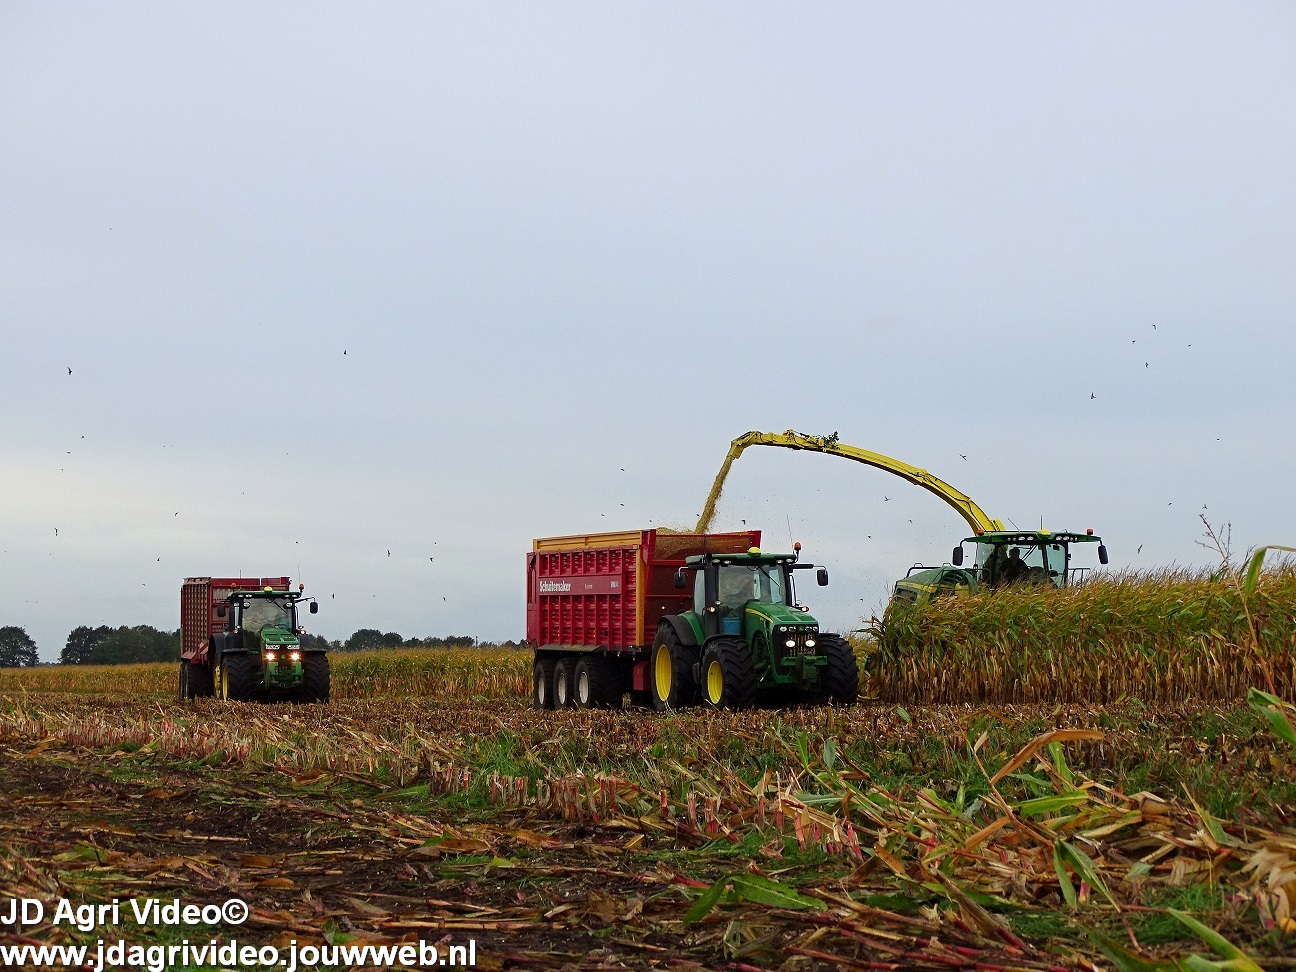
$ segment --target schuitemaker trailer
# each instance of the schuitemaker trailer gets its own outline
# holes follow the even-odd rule
[[[537,539],[527,558],[527,641],[536,650],[533,671],[534,702],[538,708],[619,706],[626,691],[640,704],[649,704],[649,657],[660,621],[683,613],[693,603],[692,591],[677,587],[676,576],[688,557],[706,554],[738,554],[760,545],[760,531],[714,534],[688,534],[643,530]]]

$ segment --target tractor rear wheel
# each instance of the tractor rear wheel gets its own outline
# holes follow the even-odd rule
[[[586,655],[577,662],[574,671],[576,704],[582,708],[620,708],[622,697],[622,681],[618,672],[606,658],[595,655]]]
[[[304,653],[302,660],[302,683],[299,694],[300,701],[308,703],[325,703],[329,701],[331,688],[330,681],[330,668],[327,654],[316,652]]]
[[[220,698],[227,701],[247,701],[252,699],[255,691],[255,673],[251,658],[243,653],[222,655],[220,666]]]
[[[653,707],[659,711],[668,711],[690,707],[697,703],[698,687],[693,671],[693,663],[696,657],[696,649],[682,644],[673,627],[668,622],[659,626],[649,660],[648,679]]]
[[[536,710],[551,710],[555,708],[554,693],[554,678],[556,662],[554,658],[537,656],[533,663],[533,705]]]
[[[828,663],[820,672],[820,688],[815,700],[822,704],[847,705],[854,703],[859,696],[859,676],[858,663],[851,645],[844,638],[834,634],[819,634],[819,652],[828,657]]]
[[[722,637],[711,640],[703,654],[701,666],[702,684],[702,705],[709,709],[738,709],[749,708],[755,702],[757,683],[750,647],[741,639],[734,637]]]
[[[575,706],[575,669],[576,659],[565,655],[556,662],[554,674],[554,699],[556,708],[568,708]]]

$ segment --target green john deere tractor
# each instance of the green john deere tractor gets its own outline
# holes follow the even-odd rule
[[[953,550],[952,563],[938,567],[914,566],[903,579],[895,583],[891,606],[922,605],[936,598],[961,595],[1020,584],[1062,588],[1079,583],[1091,568],[1072,566],[1072,544],[1096,543],[1099,564],[1108,564],[1107,551],[1100,538],[1089,531],[1084,534],[1063,532],[991,530],[966,538]],[[977,552],[973,566],[963,567],[963,543],[976,544]]]
[[[325,652],[302,650],[297,625],[297,606],[301,597],[300,593],[267,587],[263,590],[235,590],[227,603],[216,607],[217,617],[226,620],[226,630],[211,637],[216,697],[228,700],[249,700],[255,698],[280,698],[304,702],[328,702],[330,693],[329,663]],[[310,613],[318,612],[318,604],[310,598]]]
[[[850,704],[858,695],[858,666],[851,647],[841,636],[821,632],[815,618],[795,600],[794,571],[813,569],[814,565],[798,563],[800,544],[792,554],[764,554],[756,547],[743,554],[706,554],[689,557],[674,579],[677,589],[693,585],[693,609],[661,619],[649,658],[648,683],[652,704],[661,711],[701,704],[708,709],[740,709],[754,705],[760,698],[784,695],[816,703]],[[819,567],[816,575],[819,586],[828,585],[827,568]]]

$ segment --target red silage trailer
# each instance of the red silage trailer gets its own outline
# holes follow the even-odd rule
[[[554,704],[619,705],[625,692],[645,702],[649,651],[661,620],[689,608],[693,592],[676,588],[674,576],[687,557],[707,553],[739,553],[760,545],[760,530],[715,534],[691,534],[644,530],[536,539],[527,558],[527,642],[535,649],[534,682],[536,706],[550,709]],[[583,691],[577,691],[576,666],[586,657],[605,659],[595,666],[587,662]]]
[[[181,593],[181,697],[207,697],[214,693],[212,670],[208,654],[211,637],[226,630],[227,621],[219,609],[227,607],[233,591],[261,591],[267,589],[287,592],[291,589],[289,576],[248,578],[189,577],[183,581]]]

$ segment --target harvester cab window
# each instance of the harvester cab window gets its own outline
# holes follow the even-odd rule
[[[1067,545],[1063,543],[1053,543],[1045,545],[1044,551],[1047,563],[1048,581],[1057,586],[1064,586],[1066,582],[1067,560]]]
[[[239,624],[242,630],[258,635],[266,627],[281,627],[288,631],[293,631],[291,608],[284,599],[272,598],[250,598],[243,603]]]

